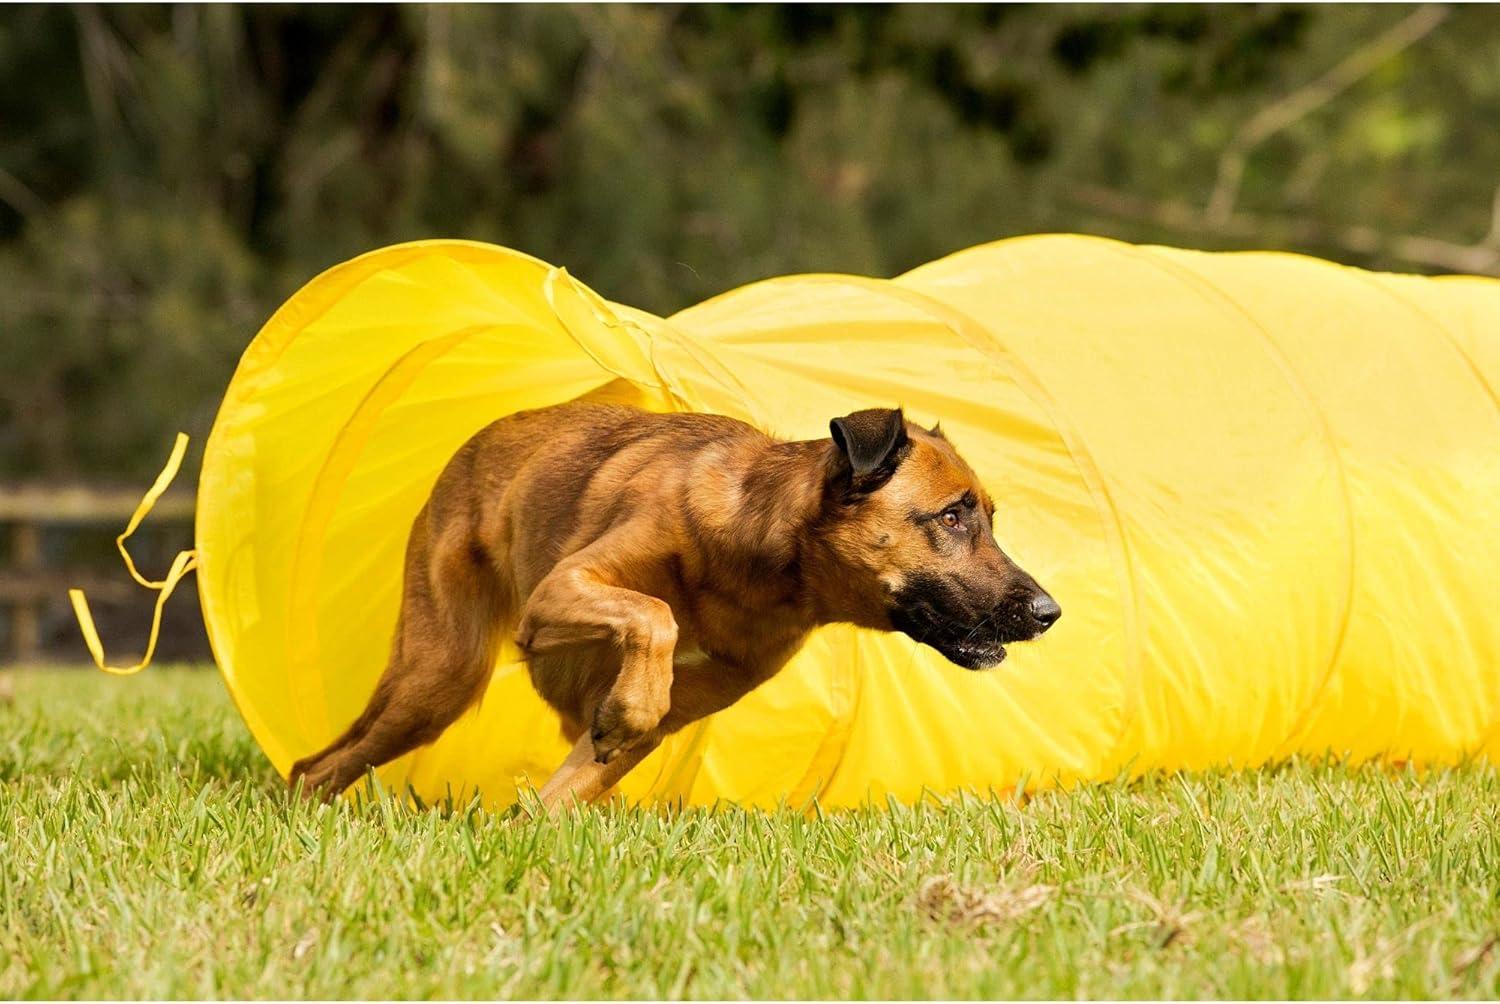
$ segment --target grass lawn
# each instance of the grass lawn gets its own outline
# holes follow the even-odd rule
[[[1482,765],[1429,774],[1297,764],[1262,771],[1158,778],[1039,796],[1021,805],[982,801],[828,814],[588,810],[557,823],[465,812],[411,812],[389,801],[324,809],[291,805],[211,672],[156,669],[123,681],[86,671],[13,673],[15,697],[0,713],[0,997],[673,997],[1500,996],[1500,773]]]

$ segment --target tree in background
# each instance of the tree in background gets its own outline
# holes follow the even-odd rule
[[[204,434],[240,350],[279,302],[321,269],[379,244],[448,235],[504,243],[566,266],[605,295],[663,313],[761,276],[814,269],[889,275],[969,244],[1032,231],[1073,230],[1212,248],[1284,247],[1382,269],[1500,272],[1500,19],[1484,7],[1229,6],[199,7],[9,8],[0,34],[0,477],[149,476],[175,429]]]

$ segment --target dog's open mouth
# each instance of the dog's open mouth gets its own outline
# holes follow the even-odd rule
[[[970,670],[980,670],[992,668],[1004,661],[1007,653],[1003,645],[995,641],[981,641],[961,639],[950,643],[935,641],[929,643],[957,666]]]
[[[1006,650],[1000,637],[993,627],[982,625],[978,629],[953,624],[942,620],[914,615],[914,611],[895,611],[892,615],[893,626],[914,639],[935,649],[955,665],[971,670],[989,669],[999,665],[1006,657]]]
[[[982,670],[998,666],[1006,657],[1006,644],[1033,639],[1040,632],[1025,622],[1024,611],[1013,604],[978,611],[942,581],[930,576],[912,575],[889,610],[893,628],[935,649],[956,665],[969,670]]]

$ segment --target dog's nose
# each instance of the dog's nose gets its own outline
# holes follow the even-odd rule
[[[1030,600],[1029,608],[1031,616],[1041,625],[1041,631],[1044,632],[1056,622],[1061,615],[1061,610],[1059,605],[1051,596],[1042,592]]]

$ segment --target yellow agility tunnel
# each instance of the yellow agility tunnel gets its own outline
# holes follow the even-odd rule
[[[585,397],[736,416],[787,438],[822,437],[834,415],[897,403],[924,425],[939,421],[997,499],[996,538],[1061,601],[1059,626],[990,673],[967,673],[905,637],[837,627],[818,632],[782,674],[734,707],[673,737],[625,780],[621,791],[639,802],[845,804],[1098,779],[1147,770],[1256,765],[1298,753],[1434,763],[1500,754],[1500,620],[1491,614],[1500,568],[1500,281],[1382,275],[1281,253],[1211,254],[1052,234],[969,248],[889,281],[842,275],[789,276],[748,285],[665,319],[603,300],[560,269],[500,246],[433,240],[378,250],[325,272],[283,305],[244,353],[206,447],[198,498],[197,555],[201,601],[217,660],[237,705],[278,771],[327,742],[359,712],[383,667],[398,605],[401,559],[409,525],[450,454],[482,425],[514,411]],[[513,650],[504,653],[484,700],[436,741],[381,770],[384,783],[431,800],[480,792],[492,806],[514,801],[520,783],[541,784],[567,749]]]

